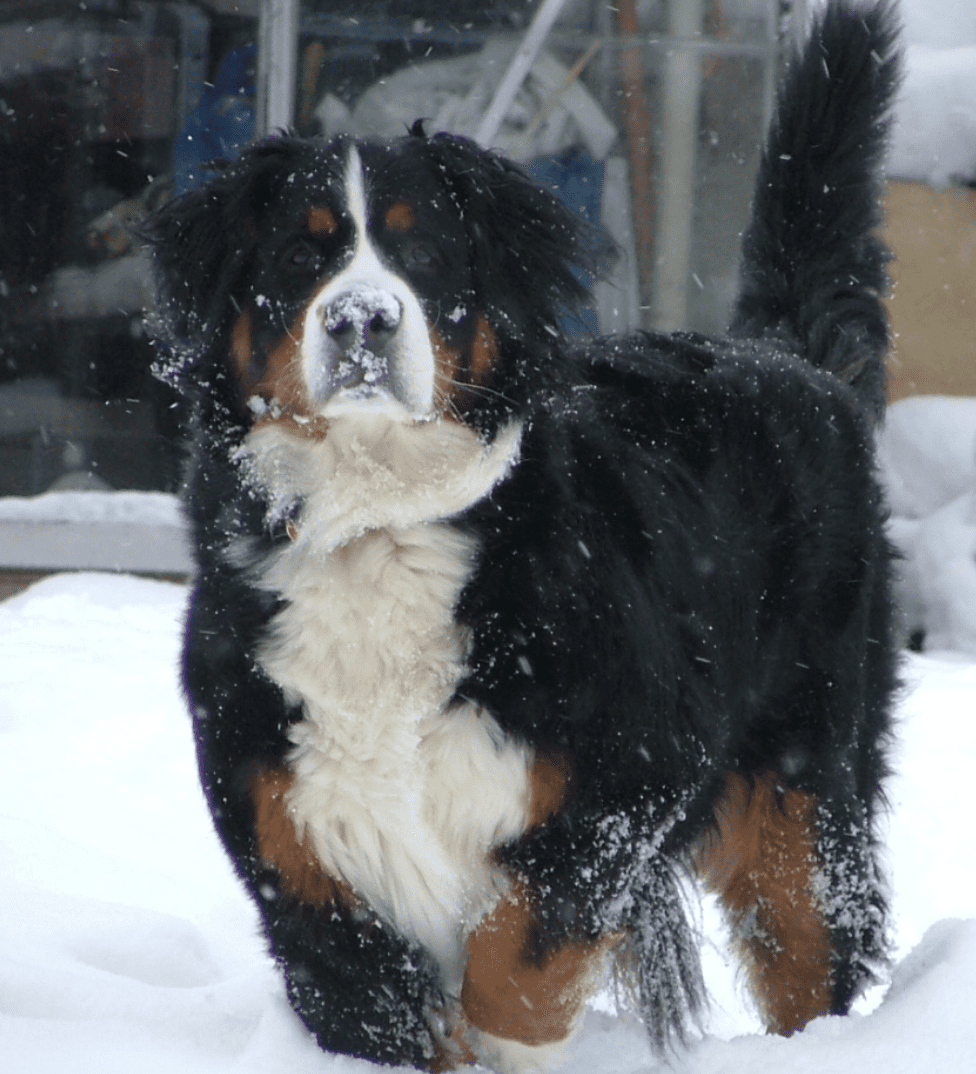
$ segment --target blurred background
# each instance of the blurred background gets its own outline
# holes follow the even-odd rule
[[[209,159],[234,156],[251,139],[284,127],[323,137],[342,131],[395,136],[421,115],[429,128],[467,134],[516,158],[588,218],[604,223],[623,251],[612,281],[599,285],[583,331],[623,331],[635,327],[723,329],[735,288],[738,238],[746,220],[758,150],[784,60],[816,0],[431,0],[5,0],[0,13],[0,587],[21,584],[10,572],[103,566],[169,575],[189,571],[173,494],[180,484],[179,401],[152,373],[153,358],[142,322],[154,299],[146,259],[130,228],[169,197],[206,180]],[[887,237],[895,251],[890,401],[976,396],[976,283],[976,6],[969,0],[902,0],[909,59],[889,166]],[[958,401],[949,420],[943,406],[894,419],[895,441],[882,451],[900,491],[896,515],[916,520],[951,501],[973,480],[976,418]],[[953,476],[935,497],[931,477],[948,466],[933,449],[952,427]]]

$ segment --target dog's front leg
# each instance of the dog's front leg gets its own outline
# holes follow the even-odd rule
[[[383,921],[342,881],[325,874],[308,840],[299,838],[286,803],[292,776],[283,766],[258,766],[251,780],[257,871],[251,879],[273,954],[283,967],[290,1003],[322,1048],[385,1064],[408,1065],[438,1073],[475,1060],[460,1038],[461,1016],[447,1009],[434,965],[426,954]]]
[[[510,891],[478,925],[467,940],[467,960],[461,996],[462,1013],[471,1030],[468,1035],[477,1056],[498,1071],[545,1070],[556,1063],[579,1020],[588,997],[598,983],[605,956],[620,940],[622,933],[603,934],[571,928],[544,906],[537,886],[518,865],[508,867],[513,879]],[[561,815],[574,795],[575,778],[570,760],[561,750],[538,750],[530,772],[529,833],[539,836]]]
[[[521,878],[515,881],[510,892],[478,926],[468,939],[468,958],[461,998],[464,1017],[478,1032],[471,1037],[476,1054],[497,1069],[528,1070],[549,1067],[571,1034],[596,983],[606,954],[620,940],[617,935],[588,939],[569,936],[556,945],[539,943],[542,921],[528,882]]]

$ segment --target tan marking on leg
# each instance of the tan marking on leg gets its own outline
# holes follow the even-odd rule
[[[338,226],[334,215],[328,207],[322,206],[313,206],[308,210],[307,223],[308,230],[312,235],[325,236],[334,234]]]
[[[340,902],[351,905],[357,901],[350,888],[344,883],[327,875],[317,860],[307,837],[300,842],[292,818],[284,801],[293,779],[292,774],[282,767],[264,766],[252,778],[250,791],[255,811],[255,834],[258,851],[264,863],[278,872],[283,891],[309,905],[320,908]]]
[[[456,1012],[449,1016],[442,1012],[438,1012],[450,1022],[444,1038],[435,1041],[435,1053],[426,1068],[435,1074],[439,1074],[456,1069],[461,1066],[477,1066],[478,1061],[466,1038],[470,1025],[460,1012]]]
[[[763,1010],[770,1030],[789,1036],[813,1019],[831,1010],[832,948],[829,929],[813,892],[813,881],[820,864],[816,849],[815,817],[818,801],[814,796],[781,785],[775,772],[763,772],[750,781],[737,773],[728,773],[725,789],[715,808],[716,830],[708,836],[696,854],[696,866],[708,888],[721,896],[748,969],[751,987]]]
[[[386,226],[392,230],[401,233],[405,233],[412,229],[416,223],[416,214],[414,208],[408,203],[401,200],[392,204],[386,211],[383,218]]]
[[[525,882],[517,881],[511,891],[468,937],[468,959],[461,995],[462,1008],[469,1022],[478,1029],[495,1036],[534,1046],[562,1041],[572,1032],[586,1000],[598,983],[597,972],[606,953],[621,940],[617,935],[589,941],[570,939],[538,961],[530,953],[530,936],[536,924],[536,914]]]

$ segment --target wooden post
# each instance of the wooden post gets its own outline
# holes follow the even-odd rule
[[[618,0],[617,33],[633,42],[621,51],[621,70],[624,99],[624,116],[627,141],[641,307],[645,310],[649,306],[653,278],[655,214],[649,116],[640,39],[640,29],[635,0]]]

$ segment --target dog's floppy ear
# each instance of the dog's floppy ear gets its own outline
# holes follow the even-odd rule
[[[507,317],[512,318],[519,332],[531,335],[553,331],[561,314],[579,311],[590,295],[576,268],[596,279],[604,276],[616,253],[611,238],[560,201],[554,194],[501,155],[483,150],[468,139],[439,133],[426,141],[426,150],[435,158],[453,201],[461,213],[478,258],[472,267],[481,293],[493,295]]]
[[[165,355],[156,372],[179,388],[184,374],[192,369],[239,307],[239,294],[257,239],[261,217],[289,174],[298,150],[294,140],[276,136],[248,147],[237,162],[217,164],[217,176],[203,187],[178,196],[140,225],[139,233],[152,249],[157,291],[156,307],[148,319],[151,331]]]

